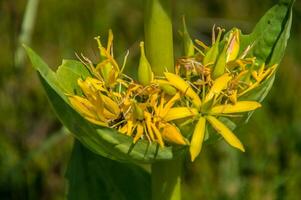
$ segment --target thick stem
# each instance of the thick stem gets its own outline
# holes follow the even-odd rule
[[[163,75],[164,71],[174,72],[173,38],[171,16],[171,8],[172,0],[147,0],[145,11],[145,22],[144,26],[145,32],[145,45],[146,55],[151,65],[153,72],[157,75]],[[180,188],[181,184],[182,159],[177,159],[172,161],[162,161],[152,164],[152,200],[181,200],[181,192]]]
[[[146,54],[152,67],[152,69],[155,75],[162,75],[164,71],[174,72],[173,38],[172,30],[171,13],[171,8],[172,0],[147,0],[145,11],[145,24],[144,22],[145,40]]]
[[[177,160],[157,162],[153,164],[151,169],[152,171],[152,200],[181,200],[181,178],[182,164],[182,159],[177,159]]]

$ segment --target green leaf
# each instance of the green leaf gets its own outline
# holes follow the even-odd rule
[[[76,91],[77,83],[77,79],[88,74],[83,65],[79,64],[75,61],[66,61],[61,65],[57,75],[48,67],[38,55],[33,52],[30,48],[26,47],[29,56],[34,66],[40,74],[41,82],[52,105],[61,122],[65,125],[74,136],[88,148],[95,153],[108,158],[120,161],[127,162],[131,161],[136,162],[143,162],[148,163],[160,160],[170,160],[174,158],[182,149],[174,151],[171,147],[160,148],[157,144],[143,140],[139,140],[134,146],[132,137],[119,133],[114,129],[104,127],[96,126],[86,120],[77,112],[71,107],[64,91]],[[61,84],[61,82],[69,83],[66,86]]]
[[[261,83],[260,86],[259,86],[252,91],[248,93],[247,93],[241,97],[240,96],[240,100],[251,100],[255,101],[262,102],[269,92],[273,85],[275,78],[275,74],[269,78]],[[244,121],[247,122],[255,111],[250,111],[252,112],[248,112],[246,117]]]
[[[241,50],[244,50],[248,45],[252,44],[254,45],[248,54],[257,58],[259,63],[274,64],[279,63],[284,53],[287,41],[289,37],[290,30],[292,19],[292,7],[295,0],[280,0],[279,3],[266,12],[266,13],[260,20],[256,25],[254,29],[251,34],[247,35],[242,35],[241,40]]]
[[[41,58],[30,48],[23,44],[24,49],[25,48],[27,55],[28,55],[33,66],[39,73],[42,77],[43,79],[48,80],[48,84],[65,100],[66,100],[66,98],[63,93],[57,81],[57,79],[56,75]]]
[[[66,179],[67,177],[69,185],[68,194],[68,199],[73,200],[92,199],[123,200],[138,200],[143,199],[148,200],[151,196],[151,181],[150,174],[138,166],[131,164],[120,163],[95,154],[87,149],[80,142],[76,141],[75,142],[73,150],[66,174]]]
[[[64,91],[65,92],[69,94],[80,94],[82,93],[80,88],[77,83],[78,78],[80,77],[84,79],[88,76],[90,75],[91,76],[89,71],[81,62],[73,60],[63,60],[62,64],[58,67],[58,69],[56,73],[57,79],[60,86]]]
[[[273,53],[271,56],[270,63],[268,64],[273,64],[280,63],[285,51],[287,44],[287,42],[290,36],[290,33],[292,21],[292,9],[294,1],[295,0],[293,0],[289,8],[287,19],[286,23],[284,24],[284,28],[274,48]]]
[[[256,25],[252,33],[248,35],[242,35],[241,42],[241,50],[243,50],[248,46],[246,45],[255,44],[252,48],[249,53],[251,56],[255,56],[258,60],[258,64],[263,63],[270,66],[280,63],[285,51],[288,39],[289,39],[291,26],[292,22],[292,11],[294,0],[280,0],[279,3],[270,9],[265,14]],[[240,100],[252,100],[262,102],[270,90],[273,84],[275,77],[274,73],[270,78],[266,80],[262,83],[256,88],[252,91],[241,97]],[[247,116],[247,122],[251,116],[253,112],[249,112]]]
[[[275,78],[275,74],[269,78],[263,81],[259,86],[255,88],[251,91],[240,97],[239,100],[244,101],[242,100],[255,101],[262,102],[270,90],[273,84]]]

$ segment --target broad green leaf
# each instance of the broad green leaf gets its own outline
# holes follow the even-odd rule
[[[272,76],[262,82],[259,86],[255,88],[251,91],[240,97],[239,100],[243,100],[254,101],[262,102],[268,93],[272,86],[275,78],[275,75],[272,75]]]
[[[241,40],[241,50],[244,50],[248,45],[253,44],[254,46],[250,49],[249,55],[257,57],[259,63],[274,64],[279,63],[284,53],[288,37],[289,37],[290,30],[292,19],[292,7],[295,0],[280,0],[279,3],[266,12],[266,13],[260,20],[256,25],[254,29],[251,34],[247,35],[242,35]]]
[[[252,33],[248,35],[242,35],[241,42],[242,43],[241,50],[243,50],[249,45],[253,43],[254,45],[251,50],[250,53],[251,56],[256,56],[260,63],[264,62],[266,64],[270,66],[274,64],[279,64],[284,54],[288,39],[289,39],[292,20],[292,11],[294,0],[280,0],[278,4],[271,8],[260,20],[255,27]],[[262,102],[270,90],[273,84],[275,77],[274,73],[270,78],[266,80],[262,83],[256,88],[252,91],[241,97],[240,100],[252,100]],[[253,112],[249,112],[247,117],[247,121],[251,116]]]
[[[63,60],[62,64],[59,66],[56,72],[57,79],[58,83],[65,93],[72,94],[80,94],[82,93],[77,83],[78,78],[82,78],[84,79],[91,74],[90,73],[89,71],[81,62],[73,60]]]
[[[67,198],[71,200],[93,199],[120,200],[138,200],[143,199],[148,200],[151,196],[151,181],[150,174],[141,168],[133,164],[128,164],[117,162],[95,154],[88,149],[79,142],[75,141],[73,150],[66,174],[69,186]]]
[[[167,147],[161,148],[156,144],[143,140],[139,140],[134,146],[132,138],[123,134],[119,133],[114,129],[104,127],[96,126],[86,120],[70,106],[69,102],[65,95],[65,91],[75,91],[77,86],[77,79],[81,77],[81,70],[84,70],[84,66],[77,63],[75,65],[71,65],[74,61],[65,62],[61,65],[58,77],[43,61],[40,57],[33,52],[30,48],[26,47],[29,56],[34,66],[40,74],[41,81],[45,89],[47,95],[59,119],[69,130],[80,141],[88,148],[92,151],[102,156],[116,160],[126,162],[130,161],[139,162],[153,162],[157,160],[169,160],[174,158],[175,154],[178,154],[178,151],[182,151],[182,149],[173,150],[172,147]],[[68,82],[68,86],[61,86],[58,81]],[[83,76],[87,75],[87,72],[83,71]],[[69,72],[72,75],[68,75]]]
[[[241,97],[240,96],[240,100],[251,100],[255,101],[262,102],[269,92],[273,85],[274,80],[275,78],[275,74],[266,80],[262,82],[260,86],[256,88],[252,91],[248,93],[247,93]],[[247,122],[249,122],[248,121],[254,112],[255,111],[251,111],[250,113],[249,111],[244,121]]]
[[[114,159],[118,159],[118,157],[112,155],[113,151],[110,155],[110,150],[106,146],[105,142],[101,140],[101,138],[97,136],[97,132],[94,127],[90,124],[81,116],[66,103],[46,81],[40,75],[42,84],[45,90],[51,104],[61,122],[68,128],[70,132],[74,134],[75,137],[85,145],[92,151],[100,155]]]
[[[287,20],[283,27],[284,27],[283,31],[282,31],[278,40],[274,48],[273,55],[272,53],[271,58],[269,64],[273,64],[280,63],[285,51],[287,44],[287,42],[290,36],[290,33],[292,21],[292,9],[294,1],[294,0],[291,2],[287,16]]]
[[[28,55],[33,66],[39,73],[42,77],[43,79],[47,80],[48,84],[66,101],[67,99],[64,95],[57,81],[57,79],[56,75],[41,58],[30,48],[25,45],[23,45]]]

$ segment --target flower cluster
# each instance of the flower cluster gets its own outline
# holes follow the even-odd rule
[[[81,60],[89,70],[91,76],[84,79],[80,78],[78,84],[82,91],[80,95],[68,94],[69,101],[78,112],[93,124],[115,128],[121,133],[133,137],[134,144],[140,139],[145,139],[151,142],[157,142],[162,148],[166,145],[189,145],[191,160],[195,159],[200,152],[205,137],[207,125],[211,125],[230,145],[244,151],[243,145],[227,126],[218,118],[223,117],[233,117],[240,116],[239,113],[251,111],[261,107],[260,103],[255,101],[243,100],[245,95],[257,87],[274,73],[276,66],[258,65],[255,57],[248,56],[248,51],[252,48],[250,44],[245,50],[240,49],[240,33],[239,29],[234,29],[224,36],[223,40],[221,40],[223,29],[217,28],[218,34],[215,38],[215,28],[213,29],[212,46],[206,46],[203,42],[196,40],[194,45],[185,28],[183,33],[185,56],[176,60],[175,73],[167,72],[161,77],[155,77],[144,52],[144,43],[140,42],[141,54],[138,70],[138,82],[123,73],[126,58],[121,68],[113,57],[113,33],[109,32],[107,48],[102,45],[99,38],[96,38],[100,53],[100,62],[95,65],[86,56]],[[196,125],[191,137],[181,133],[180,128],[188,124]]]
[[[154,80],[150,66],[145,56],[143,43],[141,43],[141,56],[139,68],[140,73],[139,82],[137,82],[121,72],[124,66],[120,68],[113,56],[112,45],[113,36],[110,30],[109,34],[107,48],[103,47],[98,37],[96,39],[99,46],[101,60],[96,66],[88,59],[84,57],[82,61],[90,71],[92,77],[87,77],[85,80],[79,79],[78,84],[83,92],[83,96],[77,95],[68,95],[70,102],[76,110],[84,116],[89,121],[97,125],[115,128],[121,133],[134,137],[134,143],[141,139],[146,139],[151,142],[157,142],[162,148],[166,142],[182,145],[188,144],[188,142],[181,134],[178,128],[172,123],[172,119],[168,114],[169,111],[181,97],[179,92],[170,85]]]

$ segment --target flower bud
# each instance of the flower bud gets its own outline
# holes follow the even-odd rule
[[[141,52],[140,60],[138,70],[138,79],[139,83],[145,86],[150,84],[153,80],[153,76],[154,76],[152,71],[151,68],[150,64],[147,59],[145,55],[144,46],[144,42],[140,42],[140,46]]]
[[[112,50],[113,38],[113,34],[111,30],[109,30],[108,39],[107,48],[104,48],[100,40],[100,37],[95,37],[96,42],[97,40],[100,56],[100,62],[96,67],[97,70],[100,74],[103,80],[107,86],[110,86],[115,83],[117,77],[119,72],[118,67],[116,67],[116,63],[114,63],[113,55]]]
[[[185,56],[193,56],[195,54],[193,42],[191,39],[189,34],[187,30],[185,19],[184,15],[183,17],[183,40],[184,52]]]
[[[175,144],[183,145],[187,145],[188,143],[188,141],[183,137],[181,133],[178,129],[178,128],[170,124],[166,124],[162,132],[162,135],[164,139],[169,141]]]
[[[144,118],[144,112],[142,108],[141,110],[141,108],[135,101],[133,104],[133,113],[136,119],[141,120],[145,119]]]
[[[177,90],[172,86],[168,84],[160,84],[160,88],[167,94],[171,96],[174,96],[176,94]]]
[[[235,60],[237,58],[240,48],[240,33],[238,29],[235,29],[230,32],[230,33],[227,50],[227,58],[226,60],[227,62]]]
[[[219,28],[218,29],[218,35],[216,40],[213,44],[211,48],[209,48],[209,49],[206,53],[204,57],[203,62],[204,65],[213,64],[216,62],[217,57],[219,53],[219,47],[222,31],[223,33],[223,29]],[[214,29],[213,30],[214,32]],[[214,36],[213,37],[214,39]]]
[[[212,77],[215,79],[224,74],[226,65],[226,63],[227,53],[226,55],[227,50],[225,46],[217,61],[212,74]]]
[[[106,63],[103,63],[106,61],[99,63],[96,68],[100,70],[100,73],[106,85],[109,85],[111,81],[112,77],[112,76],[114,73],[114,69],[111,63],[110,62]]]

